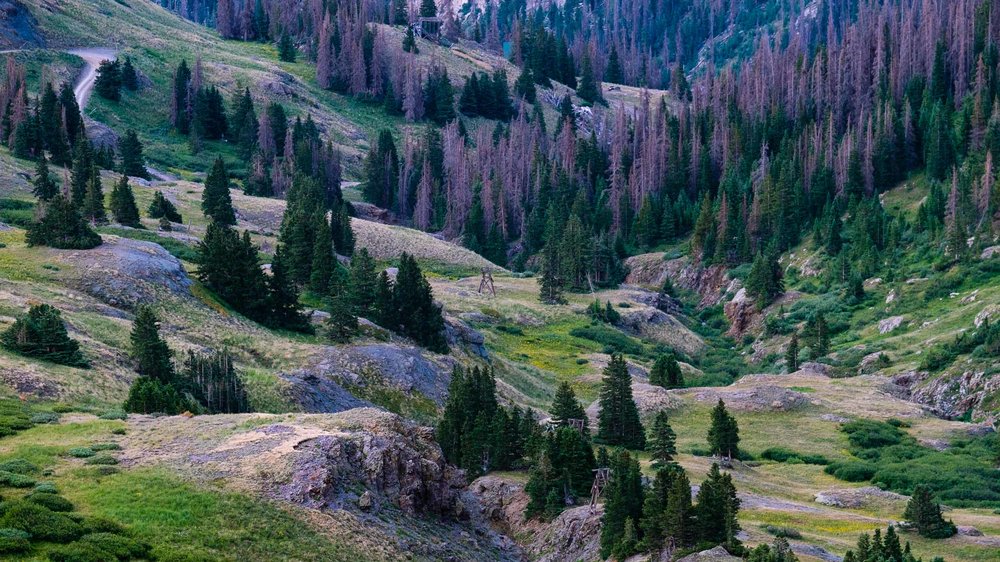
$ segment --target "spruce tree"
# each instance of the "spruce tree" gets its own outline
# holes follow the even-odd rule
[[[134,66],[130,57],[126,56],[126,57],[121,69],[121,83],[124,88],[131,91],[136,91],[139,87],[138,74]]]
[[[739,453],[738,445],[740,440],[737,421],[728,412],[721,397],[711,413],[711,424],[707,437],[710,454],[727,458],[739,458]]]
[[[437,16],[437,8],[434,0],[421,0],[419,13],[421,17],[432,18]]]
[[[934,502],[929,488],[923,484],[918,484],[915,489],[907,505],[903,518],[923,537],[934,539],[946,538],[952,536],[957,532],[955,526],[951,521],[947,521],[942,517],[940,505]]]
[[[714,462],[707,477],[702,483],[697,495],[695,511],[699,539],[704,542],[722,545],[731,552],[741,553],[741,545],[736,536],[740,529],[737,517],[740,503],[730,475],[721,473],[718,465]]]
[[[581,63],[582,73],[580,81],[576,91],[577,95],[583,100],[592,104],[603,102],[603,98],[601,94],[600,85],[594,76],[594,73],[589,55],[585,53]]]
[[[94,163],[92,147],[89,141],[84,135],[79,137],[73,151],[73,159],[70,183],[70,192],[72,202],[79,207],[82,206],[86,197],[87,187],[90,180]]]
[[[404,52],[415,54],[419,54],[419,49],[417,45],[414,33],[412,27],[408,26],[402,44],[402,48]]]
[[[221,156],[216,158],[212,168],[205,180],[201,206],[205,216],[222,225],[236,225],[236,218],[229,190],[229,178],[224,161]]]
[[[375,262],[366,248],[361,248],[351,259],[347,288],[349,303],[353,309],[358,315],[371,319],[375,312],[376,294],[378,283]]]
[[[176,415],[185,410],[187,404],[173,384],[166,384],[156,379],[141,376],[134,380],[130,387],[128,396],[122,407],[126,412],[146,414],[161,413],[169,415]]]
[[[389,279],[387,271],[383,270],[377,275],[375,288],[374,299],[371,312],[372,320],[381,326],[391,329],[393,329],[394,325],[395,314],[393,299],[393,282]]]
[[[97,71],[97,76],[94,86],[94,91],[102,98],[113,101],[118,101],[120,98],[120,91],[122,84],[121,63],[116,60],[105,60],[101,62]]]
[[[266,296],[255,319],[267,326],[274,328],[281,328],[301,332],[311,332],[311,328],[308,318],[303,314],[297,287],[288,274],[280,244],[271,263],[271,275],[265,279],[266,291]],[[256,249],[249,241],[248,233],[244,232],[244,247],[249,246],[256,256]]]
[[[80,351],[78,342],[69,337],[59,310],[47,304],[31,305],[27,314],[18,318],[11,326],[0,335],[0,343],[5,349],[23,356],[75,367],[89,367],[89,363]]]
[[[669,419],[666,411],[661,410],[655,417],[650,438],[648,441],[648,449],[653,462],[652,465],[654,469],[665,469],[675,464],[674,460],[677,453],[676,446],[676,435],[669,423]]]
[[[73,204],[60,194],[55,196],[52,200],[42,206],[40,216],[28,226],[25,239],[29,246],[46,246],[63,249],[90,249],[101,244],[101,238],[81,216]]]
[[[434,303],[432,289],[412,256],[405,252],[401,256],[396,280],[393,287],[393,302],[398,315],[396,324],[401,332],[432,351],[443,353],[448,353],[448,345],[444,337],[444,322],[441,307]]]
[[[279,61],[290,63],[294,63],[296,59],[296,50],[291,37],[288,33],[282,33],[278,45],[278,49]]]
[[[331,293],[326,300],[326,307],[330,315],[325,324],[325,334],[331,340],[338,343],[347,343],[358,330],[358,321],[352,301],[344,281],[334,282]]]
[[[673,353],[658,356],[649,374],[649,383],[669,389],[673,389],[682,388],[684,384],[683,375],[679,364]]]
[[[134,130],[129,129],[119,143],[119,152],[121,159],[121,173],[128,176],[146,179],[151,179],[146,166],[142,143]]]
[[[633,398],[631,386],[631,378],[624,357],[619,354],[612,354],[608,366],[604,369],[600,399],[599,423],[597,437],[601,443],[641,450],[645,447],[645,434],[639,418],[639,413]]]
[[[176,223],[183,223],[182,217],[172,202],[165,198],[162,191],[156,191],[147,211],[148,216],[155,219],[166,218],[168,221]]]
[[[316,294],[325,294],[330,291],[332,277],[337,264],[334,255],[332,239],[329,223],[324,213],[316,213],[314,220],[314,242],[310,276],[308,286],[309,290]]]
[[[793,333],[787,347],[785,356],[786,362],[787,372],[790,373],[797,371],[799,368],[799,343],[797,334]]]
[[[141,228],[140,215],[135,200],[133,192],[128,180],[128,176],[123,175],[112,190],[110,198],[110,208],[115,221],[122,225],[137,228]]]
[[[675,546],[683,548],[695,542],[697,535],[697,525],[691,498],[691,487],[689,479],[683,469],[675,472],[673,481],[667,495],[666,506],[663,513],[663,523],[665,536],[667,540],[673,539]]]
[[[166,342],[159,335],[159,320],[151,307],[142,305],[137,308],[130,337],[130,356],[136,365],[136,370],[140,375],[154,379],[166,384],[171,384],[175,382],[175,374],[171,358],[171,352]]]
[[[248,231],[241,236],[234,229],[213,221],[209,225],[202,240],[198,246],[199,255],[197,277],[204,285],[213,291],[223,300],[250,318],[261,319],[261,313],[267,309],[265,303],[268,296],[267,282],[259,264],[258,249],[251,243]]]
[[[621,560],[636,553],[636,545],[629,543],[629,519],[633,522],[632,534],[634,534],[634,522],[641,520],[643,504],[643,492],[640,468],[637,460],[629,455],[627,450],[617,449],[611,455],[610,464],[611,474],[604,492],[604,513],[601,520],[600,554],[603,559],[612,555]]]
[[[88,182],[86,195],[84,201],[81,211],[84,218],[94,224],[103,224],[107,222],[107,215],[104,203],[104,195],[102,185],[102,181],[99,168],[96,165],[92,167],[90,182]]]
[[[251,411],[248,393],[234,365],[233,357],[226,349],[209,354],[197,354],[190,350],[184,364],[183,376],[185,381],[184,387],[200,405],[205,413],[213,414],[242,413]]]
[[[583,406],[579,403],[571,386],[568,381],[563,381],[557,388],[550,411],[552,421],[562,426],[568,426],[571,419],[579,419],[583,421],[584,429],[584,433],[589,435],[589,431],[587,428],[589,421]]]
[[[59,193],[58,187],[50,174],[45,155],[43,153],[38,160],[35,171],[35,175],[32,181],[33,188],[32,192],[40,201],[45,202],[49,201]]]

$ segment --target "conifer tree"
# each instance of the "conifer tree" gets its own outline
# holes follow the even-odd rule
[[[110,208],[115,221],[122,225],[137,228],[141,228],[139,211],[136,204],[133,192],[128,180],[128,176],[123,175],[112,190],[110,198]]]
[[[614,555],[616,559],[622,560],[636,553],[636,545],[632,541],[635,535],[634,522],[641,520],[643,504],[643,491],[639,464],[626,450],[617,449],[611,454],[610,463],[611,472],[608,484],[605,489],[604,513],[601,520],[600,555],[604,558]],[[633,523],[631,532],[628,523],[630,519]]]
[[[699,540],[722,545],[731,552],[741,553],[742,547],[736,536],[740,530],[737,518],[740,503],[730,475],[721,473],[718,465],[714,462],[707,477],[702,483],[696,498],[697,502],[695,509]]]
[[[661,386],[668,389],[673,389],[682,388],[684,384],[683,375],[679,364],[674,354],[670,353],[659,356],[656,360],[649,374],[649,380],[650,384]]]
[[[155,219],[166,218],[168,221],[176,223],[183,223],[182,217],[172,202],[165,198],[162,192],[158,190],[155,193],[152,201],[147,211],[148,216]]]
[[[581,63],[582,74],[576,92],[580,98],[592,104],[603,102],[599,81],[596,80],[589,55],[585,53]]]
[[[94,164],[92,146],[85,136],[81,136],[74,147],[72,168],[70,182],[70,194],[72,202],[78,207],[82,206],[86,197],[87,189],[92,173],[92,169]]]
[[[278,49],[279,61],[290,63],[294,63],[296,59],[296,50],[291,37],[288,33],[282,33],[279,40]]]
[[[393,288],[393,302],[398,315],[395,323],[400,331],[426,348],[439,353],[448,353],[448,345],[444,337],[444,322],[441,307],[434,303],[432,289],[420,269],[414,257],[404,251],[400,259],[400,264]]]
[[[81,211],[84,218],[94,224],[103,224],[107,222],[107,216],[104,203],[104,194],[102,186],[102,181],[99,168],[96,165],[92,167],[91,177],[87,187],[87,191]]]
[[[815,360],[827,354],[830,349],[830,339],[829,328],[823,314],[818,313],[807,321],[804,331],[803,336],[809,348],[809,355],[810,359]]]
[[[339,274],[334,274],[331,283],[331,291],[325,302],[328,311],[330,315],[325,324],[325,334],[331,340],[338,343],[346,343],[358,331],[358,321],[347,285],[349,281]]]
[[[393,282],[389,279],[387,271],[383,270],[378,275],[376,279],[374,298],[371,314],[374,318],[370,318],[381,326],[392,329],[395,313],[393,299]]]
[[[925,484],[918,484],[915,489],[907,505],[903,518],[923,537],[934,539],[946,538],[952,536],[957,532],[954,524],[950,521],[946,521],[941,514],[940,505],[933,501],[930,489]]]
[[[585,433],[589,434],[587,427],[589,421],[583,406],[579,403],[571,386],[567,381],[563,381],[557,388],[550,411],[552,421],[562,426],[568,426],[571,419],[579,419],[583,421]]]
[[[787,372],[791,373],[797,371],[799,367],[799,342],[797,333],[793,333],[786,349],[785,359],[786,359]]]
[[[134,130],[129,129],[120,142],[119,147],[119,152],[121,159],[121,171],[124,175],[146,179],[151,179],[146,168],[143,145]]]
[[[130,57],[126,56],[125,60],[121,68],[121,86],[130,91],[134,91],[138,90],[139,86],[138,74],[134,66]]]
[[[0,344],[6,349],[20,355],[70,366],[86,368],[90,364],[79,350],[79,343],[69,337],[59,310],[47,304],[31,305],[27,314],[18,318],[11,326],[0,335]]]
[[[525,67],[522,71],[515,83],[514,90],[515,95],[519,97],[529,104],[534,104],[537,96],[535,85],[535,80],[529,67]]]
[[[746,291],[756,302],[758,309],[763,309],[777,296],[783,291],[782,270],[775,256],[770,253],[766,257],[759,252],[754,260],[746,281]]]
[[[43,153],[38,160],[35,171],[35,175],[32,181],[33,188],[32,192],[40,201],[45,202],[49,201],[59,193],[58,187],[50,174],[45,155]]]
[[[171,357],[171,352],[166,342],[161,337],[159,333],[159,321],[153,309],[146,305],[142,305],[137,308],[130,337],[130,346],[129,353],[136,366],[136,370],[140,375],[155,379],[167,385],[175,382],[175,373]]]
[[[224,161],[221,156],[216,158],[212,168],[205,180],[201,206],[205,216],[222,225],[236,225],[236,219],[229,191],[229,178]]]
[[[349,302],[354,311],[361,316],[371,319],[374,314],[377,294],[378,278],[375,262],[366,248],[362,248],[352,256],[347,287]]]
[[[121,63],[116,60],[105,60],[101,62],[97,71],[97,76],[94,86],[94,90],[98,95],[107,100],[116,101],[120,100],[120,90],[122,86],[122,76]]]
[[[331,281],[337,264],[334,256],[332,238],[329,223],[324,214],[316,213],[314,221],[314,233],[315,238],[313,250],[310,276],[308,286],[309,290],[316,294],[327,294],[331,288]]]
[[[29,246],[46,246],[63,249],[88,249],[101,245],[101,238],[81,216],[76,207],[60,193],[42,207],[40,216],[28,226],[25,240]]]
[[[199,258],[198,279],[227,303],[251,318],[258,319],[266,308],[264,302],[267,297],[267,283],[259,264],[257,249],[250,240],[248,231],[241,237],[234,229],[214,221],[209,224],[204,237],[198,246]]]
[[[672,539],[678,547],[684,547],[692,544],[697,536],[697,526],[694,509],[692,505],[690,480],[682,469],[676,472],[667,495],[666,506],[663,513],[663,524],[665,539]]]
[[[721,397],[711,413],[711,425],[707,437],[710,453],[717,456],[728,458],[739,458],[739,452],[738,445],[740,440],[737,421],[728,412]]]
[[[421,17],[432,18],[437,16],[437,8],[434,0],[421,0],[419,13]]]
[[[248,393],[235,367],[232,355],[226,349],[209,354],[199,354],[189,351],[185,361],[183,374],[185,390],[189,391],[207,414],[243,413],[251,411]]]
[[[592,471],[596,465],[589,438],[575,429],[567,427],[560,427],[553,432],[547,433],[534,458],[528,482],[524,488],[531,500],[526,508],[526,516],[531,517],[543,514],[550,518],[555,516],[569,504],[574,503],[576,498],[584,497],[589,493],[593,478]],[[507,439],[506,432],[501,439]]]
[[[669,423],[669,418],[665,410],[661,410],[655,417],[650,438],[648,441],[648,450],[653,461],[652,465],[654,469],[664,469],[669,467],[674,464],[674,459],[677,453],[676,446],[676,435],[671,427]]]
[[[604,81],[616,84],[620,84],[624,83],[624,79],[623,72],[619,58],[618,52],[616,46],[612,45],[611,49],[605,69],[604,77]]]
[[[286,329],[301,332],[312,332],[308,318],[302,313],[302,306],[299,301],[299,292],[293,280],[289,277],[280,244],[271,263],[271,275],[265,279],[266,294],[261,311],[257,312],[255,319],[270,327]],[[244,232],[243,247],[251,251],[255,260],[257,249],[250,243],[248,233]],[[255,312],[251,310],[251,318]],[[258,266],[257,272],[261,272]],[[249,266],[250,257],[247,261]]]
[[[402,44],[402,48],[404,52],[415,54],[419,54],[419,48],[418,48],[413,30],[413,28],[408,26]]]
[[[631,378],[623,356],[619,354],[612,354],[608,366],[604,369],[600,399],[599,423],[597,437],[601,443],[641,450],[645,447],[645,434],[639,418],[638,410],[633,398],[631,386]]]

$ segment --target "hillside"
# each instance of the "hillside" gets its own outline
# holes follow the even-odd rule
[[[1000,558],[1000,190],[992,158],[1000,152],[1000,45],[1000,17],[979,0],[872,2],[743,2],[623,0],[407,5],[400,2],[15,0],[2,2],[0,90],[0,366],[0,560],[435,560],[697,562],[994,562]],[[873,531],[908,545],[884,559],[855,557]],[[410,22],[419,35],[441,23],[442,39],[407,36]]]

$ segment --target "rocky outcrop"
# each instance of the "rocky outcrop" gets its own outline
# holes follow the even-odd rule
[[[982,370],[965,370],[960,373],[947,372],[934,377],[923,371],[910,371],[894,376],[892,382],[905,389],[909,395],[909,399],[929,407],[934,414],[949,419],[957,419],[971,412],[972,419],[990,424],[996,423],[1000,419],[996,410],[996,404],[1000,397],[1000,377],[993,376]]]
[[[719,265],[710,266],[706,268],[692,264],[689,258],[666,259],[662,253],[651,253],[634,256],[627,259],[625,264],[629,271],[625,283],[659,290],[665,279],[669,277],[675,286],[697,293],[700,297],[699,307],[713,306],[723,302],[727,296],[736,294],[740,287],[740,282],[729,278],[727,269]]]
[[[880,320],[878,324],[878,330],[880,334],[887,334],[897,329],[904,323],[904,316],[893,316],[891,317]]]
[[[700,353],[705,347],[704,341],[674,316],[654,307],[620,309],[621,318],[617,325],[626,332],[635,336],[662,344],[691,356]]]
[[[683,402],[675,390],[668,390],[659,386],[633,380],[632,387],[633,398],[641,417],[646,418],[654,415],[664,409],[668,410],[681,407]],[[585,409],[592,427],[597,427],[600,404],[598,399]]]
[[[23,49],[33,47],[44,47],[46,43],[45,37],[39,32],[37,20],[20,0],[1,0],[0,5],[0,48],[7,49]]]
[[[452,347],[458,347],[463,348],[471,354],[488,360],[489,354],[485,346],[485,336],[480,332],[472,328],[462,320],[458,318],[445,315],[445,335],[447,343]]]
[[[721,546],[718,546],[709,550],[699,552],[691,554],[677,560],[677,562],[741,562],[741,558],[733,556]]]
[[[585,560],[600,560],[600,520],[604,510],[600,504],[593,512],[589,506],[580,506],[567,509],[550,522],[526,519],[523,514],[529,499],[521,486],[496,476],[485,476],[474,481],[470,486],[470,491],[478,500],[481,511],[491,525],[497,530],[509,536],[516,537],[528,558],[541,562],[573,562]]]
[[[840,508],[869,508],[883,506],[890,504],[894,507],[900,507],[908,500],[907,496],[884,490],[872,486],[857,488],[829,490],[815,494],[815,501],[820,504]]]
[[[807,406],[810,401],[806,394],[777,385],[762,383],[757,378],[763,376],[765,381],[768,375],[748,375],[730,387],[697,389],[693,391],[694,398],[700,402],[715,403],[721,398],[730,410],[747,412],[792,411]]]
[[[104,243],[96,248],[87,250],[49,250],[58,260],[69,265],[66,275],[70,284],[103,302],[116,308],[131,309],[137,304],[154,301],[165,294],[181,298],[194,299],[189,290],[192,283],[180,261],[158,244],[113,236],[104,236]]]
[[[379,558],[400,559],[407,550],[423,559],[490,560],[515,560],[519,554],[493,532],[468,520],[469,511],[462,496],[465,488],[464,474],[446,462],[430,428],[419,427],[395,415],[371,407],[330,415],[287,414],[283,415],[249,414],[182,417],[132,416],[120,460],[124,465],[162,466],[182,473],[197,481],[223,483],[231,489],[331,514],[327,523],[335,533],[342,525],[350,525],[352,543],[399,552],[381,552]]]

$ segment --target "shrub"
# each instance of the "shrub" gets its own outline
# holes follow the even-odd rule
[[[821,455],[804,455],[800,457],[802,461],[807,464],[818,465],[826,465],[830,464],[830,460]]]
[[[31,536],[28,532],[19,529],[7,528],[0,528],[0,554],[13,554],[25,552],[30,548],[29,540]]]
[[[60,418],[60,414],[53,412],[41,412],[33,415],[30,419],[32,424],[51,424],[58,423]]]
[[[763,451],[760,456],[764,459],[779,462],[785,462],[794,457],[800,456],[792,450],[781,447],[773,447]]]
[[[587,339],[603,345],[606,353],[620,353],[632,355],[643,355],[644,350],[642,345],[638,341],[615,329],[607,327],[603,325],[594,325],[590,326],[574,328],[569,332],[571,336]]]
[[[112,434],[117,435],[124,435],[128,432],[125,428],[120,427],[118,428],[113,428],[111,431]]]
[[[93,456],[89,458],[85,461],[85,464],[92,465],[101,465],[105,466],[118,464],[118,459],[115,457],[107,453],[101,453]]]
[[[761,529],[775,537],[782,538],[801,539],[802,537],[801,533],[795,529],[787,527],[777,526],[766,524],[761,527]]]
[[[99,416],[100,419],[105,420],[127,420],[127,415],[124,411],[120,410],[111,410],[106,412]]]
[[[49,482],[38,482],[33,491],[39,493],[47,493],[54,494],[58,493],[57,487],[53,483]]]
[[[898,444],[902,440],[903,434],[899,429],[888,423],[869,420],[857,420],[844,424],[840,430],[847,433],[849,441],[855,449],[869,449]]]
[[[40,471],[39,467],[24,459],[20,458],[15,458],[0,463],[0,471],[8,472],[22,475],[38,473]]]
[[[4,348],[24,356],[75,367],[88,367],[89,363],[80,351],[78,342],[69,337],[59,310],[47,304],[32,305],[27,314],[17,319],[14,324],[0,335],[0,343]]]
[[[105,532],[84,535],[79,541],[80,544],[87,544],[109,553],[121,560],[127,560],[131,558],[147,558],[151,550],[150,546],[146,544],[121,535]]]
[[[0,471],[0,486],[4,486],[16,488],[24,488],[33,487],[36,483],[35,479],[25,475],[8,472]]]
[[[125,528],[115,521],[99,516],[86,516],[80,518],[79,524],[84,534],[88,535],[98,533],[106,533],[121,534],[126,532]]]
[[[18,500],[11,503],[0,520],[0,527],[7,527],[28,532],[36,539],[47,541],[64,543],[73,541],[83,533],[80,526],[67,516],[53,511],[41,505],[22,500]]]
[[[847,462],[840,462],[827,465],[824,472],[844,481],[853,482],[860,482],[870,480],[874,475],[876,471],[876,467],[872,463],[856,461],[849,461]]]
[[[89,447],[94,451],[104,451],[121,450],[122,447],[116,443],[99,443],[93,444]]]
[[[94,456],[95,452],[91,447],[75,447],[68,450],[67,454],[73,457],[80,458],[88,458]]]
[[[120,471],[114,466],[101,465],[96,467],[96,474],[103,476],[107,476],[116,474]]]
[[[48,557],[51,562],[106,562],[117,558],[110,553],[92,544],[78,542],[72,544],[61,546],[49,552]]]
[[[73,511],[74,505],[68,500],[60,496],[53,493],[32,493],[25,497],[26,500],[43,506],[54,512],[68,512]]]

